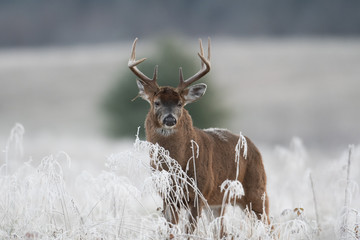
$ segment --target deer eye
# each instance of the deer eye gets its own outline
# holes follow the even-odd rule
[[[154,104],[156,107],[160,106],[160,102],[159,101],[155,101]]]
[[[178,107],[182,107],[182,103],[180,101],[177,105]]]

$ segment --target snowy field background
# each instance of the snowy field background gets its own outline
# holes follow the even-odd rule
[[[154,190],[149,184],[150,174],[146,164],[148,160],[147,149],[135,138],[115,141],[104,138],[99,131],[104,120],[98,109],[100,100],[121,71],[127,71],[126,64],[130,44],[13,50],[0,50],[0,147],[2,151],[0,157],[0,234],[1,238],[26,239],[52,238],[65,239],[160,239],[168,230],[158,212],[161,202]],[[263,156],[268,178],[268,192],[270,200],[270,211],[276,234],[260,224],[252,221],[235,209],[224,217],[239,227],[232,230],[237,239],[263,238],[302,239],[360,239],[360,204],[358,184],[360,183],[359,108],[360,45],[358,39],[350,40],[333,39],[323,40],[260,40],[256,41],[213,39],[213,72],[224,101],[233,110],[229,122],[220,127],[226,127],[235,132],[243,132],[258,144]],[[198,239],[212,239],[212,228],[199,226]],[[349,181],[347,177],[349,144],[355,144],[352,150]],[[149,45],[144,44],[144,56]],[[177,237],[184,237],[179,229]],[[310,172],[313,180],[313,189],[310,180]]]

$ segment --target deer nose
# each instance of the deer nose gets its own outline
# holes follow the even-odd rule
[[[169,126],[174,126],[176,123],[176,119],[171,115],[169,115],[165,117],[163,121],[163,125],[164,123],[165,125],[171,127]]]

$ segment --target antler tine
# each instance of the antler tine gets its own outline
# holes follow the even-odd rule
[[[210,61],[211,53],[210,47],[211,45],[211,40],[209,36],[208,38],[208,61]]]
[[[204,52],[203,47],[202,40],[200,37],[199,41],[200,47],[200,53],[198,53],[199,55],[204,56]],[[204,64],[202,61],[201,64],[202,68]]]
[[[154,69],[153,77],[153,81],[154,79],[156,81],[158,73],[158,65],[156,65]]]
[[[158,88],[158,86],[156,82],[157,78],[158,66],[155,66],[154,72],[153,79],[152,79],[148,77],[140,71],[137,67],[137,65],[145,61],[147,59],[145,58],[141,58],[143,59],[136,60],[136,45],[138,38],[135,38],[134,43],[133,41],[131,56],[128,62],[128,66],[133,73],[144,83],[149,86],[153,90]]]
[[[179,70],[179,75],[180,83],[185,81],[183,79],[183,74],[182,67],[180,67]]]
[[[180,76],[179,84],[177,88],[180,92],[181,91],[193,83],[201,78],[209,72],[211,67],[210,58],[210,49],[211,41],[209,37],[208,39],[208,53],[207,58],[205,58],[204,53],[202,42],[201,38],[200,40],[199,38],[200,47],[200,51],[198,54],[201,60],[201,68],[196,74],[184,81],[183,78],[182,71],[181,67],[180,70],[179,68]]]

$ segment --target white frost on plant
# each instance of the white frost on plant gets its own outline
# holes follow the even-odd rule
[[[195,177],[195,183],[196,181],[196,160],[199,156],[199,145],[193,140],[191,140],[191,143],[192,155],[189,159],[186,166],[185,170],[186,174],[188,172],[190,168],[190,164],[191,160],[193,161],[193,165]],[[195,149],[196,146],[196,151]]]
[[[243,153],[242,155],[246,160],[247,156],[247,151],[248,149],[246,137],[242,135],[242,134],[240,131],[239,138],[239,139],[235,148],[236,154],[238,157],[238,159],[241,153],[241,149],[243,149]]]
[[[236,180],[226,180],[221,184],[220,189],[222,193],[224,190],[224,198],[229,200],[233,199],[235,205],[236,199],[240,199],[241,197],[245,195],[245,193],[242,185],[240,181]]]
[[[360,215],[358,186],[360,173],[360,146],[353,148],[351,175],[344,181],[336,181],[346,177],[346,165],[343,160],[335,165],[316,161],[303,161],[307,159],[305,148],[296,139],[290,147],[275,152],[276,156],[272,157],[267,156],[267,163],[278,160],[280,168],[274,168],[271,163],[267,166],[269,175],[269,192],[272,207],[269,226],[265,221],[259,220],[253,212],[247,209],[241,210],[237,205],[233,206],[233,201],[243,197],[243,189],[240,182],[227,180],[219,187],[225,196],[223,200],[227,210],[222,217],[216,218],[203,213],[199,219],[196,231],[190,236],[185,232],[188,225],[187,215],[190,211],[184,200],[189,200],[189,192],[195,192],[199,197],[199,202],[207,203],[196,187],[196,181],[188,175],[195,161],[188,164],[189,168],[188,172],[184,171],[175,159],[170,158],[168,151],[158,145],[136,139],[133,147],[124,152],[111,155],[106,162],[106,168],[94,175],[87,171],[87,165],[76,172],[70,164],[70,157],[63,152],[43,158],[38,165],[33,166],[37,161],[23,163],[21,137],[24,131],[19,125],[11,134],[8,150],[10,162],[14,159],[18,165],[5,174],[6,162],[3,156],[0,176],[0,239],[168,239],[170,233],[177,239],[218,239],[222,222],[228,235],[236,240],[273,239],[330,239],[337,238],[360,239]],[[313,167],[321,164],[320,170],[314,168],[314,181],[320,204],[319,213],[322,229],[319,229],[313,215],[312,200],[308,184],[303,180],[309,178],[305,168]],[[158,210],[162,208],[161,194],[167,202],[180,205],[180,223],[172,227]],[[238,145],[238,159],[246,156],[246,138],[240,135]],[[194,160],[198,157],[198,146],[193,142],[192,147]],[[344,191],[347,185],[347,205],[344,209]],[[322,208],[332,203],[332,209]],[[300,207],[293,209],[294,201]],[[345,153],[342,160],[349,159]],[[88,164],[92,164],[93,159],[89,159]],[[281,214],[283,208],[289,209]]]
[[[17,159],[21,159],[23,156],[23,136],[25,132],[25,130],[22,124],[18,123],[16,123],[14,127],[11,130],[10,135],[7,141],[4,152],[5,154],[5,174],[8,175],[11,169],[10,168],[10,161],[14,161]],[[15,156],[11,156],[11,150],[13,150],[13,155]]]
[[[239,139],[235,147],[235,161],[237,165],[236,178],[234,179],[238,179],[239,173],[239,168],[241,153],[241,149],[243,149],[243,153],[242,155],[246,160],[247,156],[247,152],[248,148],[246,139],[242,134],[240,131],[239,138]]]
[[[319,235],[319,230],[318,225],[315,220],[311,220],[307,217],[305,213],[305,209],[301,207],[298,207],[293,209],[286,209],[282,212],[280,216],[273,225],[273,233],[276,237],[276,235],[282,235],[280,239],[317,239]]]
[[[160,194],[162,198],[167,199],[169,198],[172,186],[174,183],[172,179],[171,175],[168,171],[162,170],[160,171],[156,171],[153,173],[152,174],[150,179],[147,179],[147,181],[151,181],[148,185],[153,184],[153,186]]]
[[[193,161],[193,165],[194,179],[194,183],[197,189],[197,179],[196,160],[199,156],[199,145],[193,140],[191,140],[192,157],[189,159],[186,168],[185,173],[187,173],[189,169],[189,164],[191,160]],[[198,207],[199,205],[199,203],[198,194],[195,194],[194,205],[194,207]],[[196,146],[196,151],[195,149]]]
[[[223,192],[224,190],[224,194],[222,203],[221,212],[220,216],[223,216],[225,210],[225,206],[228,202],[230,205],[230,201],[233,200],[233,204],[235,207],[236,203],[236,200],[241,198],[241,197],[245,195],[245,193],[242,185],[240,181],[236,180],[229,180],[227,179],[222,183],[220,187],[220,191]]]

